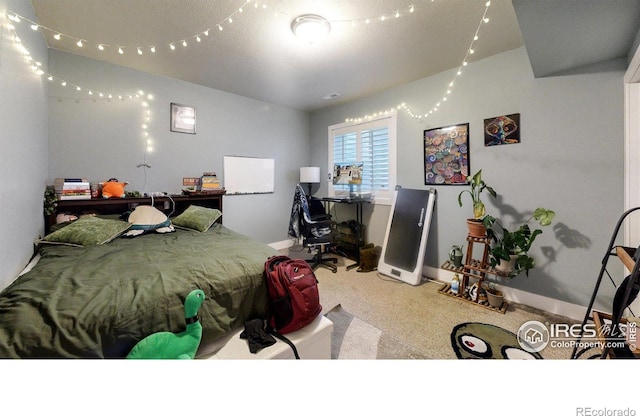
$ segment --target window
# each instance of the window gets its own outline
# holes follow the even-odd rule
[[[347,123],[329,127],[329,172],[333,172],[334,164],[341,164],[346,165],[357,162],[362,163],[362,184],[353,189],[353,185],[329,184],[329,196],[336,196],[343,195],[352,191],[361,192],[371,192],[375,203],[391,205],[396,181],[396,165],[395,161],[396,149],[396,115],[390,115],[357,124]]]

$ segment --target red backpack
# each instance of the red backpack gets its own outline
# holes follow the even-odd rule
[[[320,313],[322,309],[319,299],[318,282],[312,268],[307,262],[301,259],[293,259],[283,255],[269,257],[265,263],[264,275],[266,280],[269,299],[269,312],[266,325],[280,334],[286,334],[298,330],[312,322]]]

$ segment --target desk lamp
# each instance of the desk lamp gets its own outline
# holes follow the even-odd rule
[[[300,167],[300,183],[307,183],[309,189],[308,196],[311,196],[312,184],[315,183],[320,183],[320,167]]]

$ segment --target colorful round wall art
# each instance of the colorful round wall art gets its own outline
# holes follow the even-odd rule
[[[468,137],[469,123],[465,123],[444,127],[436,128],[424,131],[424,173],[425,185],[465,185],[467,181],[467,177],[469,173],[469,142]]]

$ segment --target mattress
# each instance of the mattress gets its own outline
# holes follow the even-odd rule
[[[201,349],[234,330],[242,327],[246,320],[266,317],[267,295],[263,274],[264,260],[278,252],[267,245],[231,230],[218,223],[205,232],[180,229],[168,234],[147,234],[134,238],[117,238],[104,245],[80,247],[57,245],[40,245],[38,262],[0,293],[0,358],[123,358],[139,340],[152,333],[162,331],[179,332],[185,329],[184,300],[191,290],[198,288],[204,291],[206,298],[198,314],[203,327]]]

